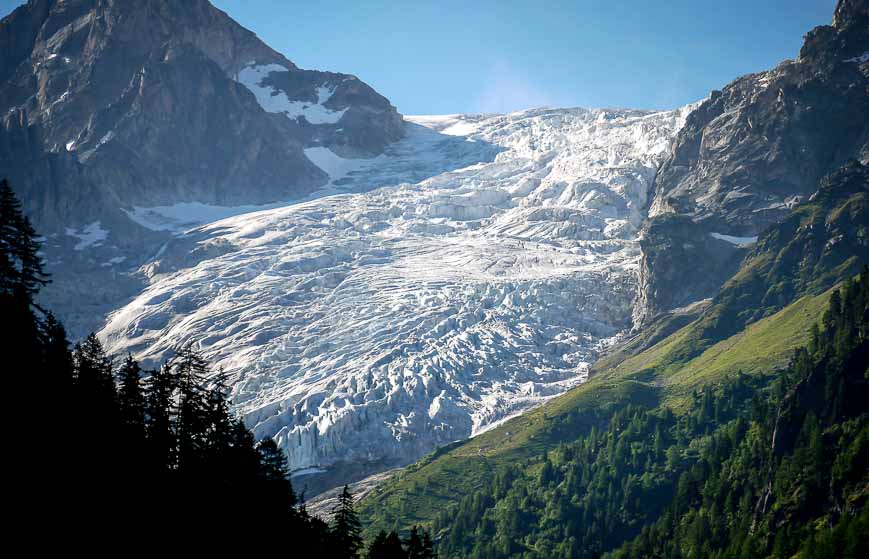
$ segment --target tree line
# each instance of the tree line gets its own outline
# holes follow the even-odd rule
[[[221,525],[254,527],[261,534],[270,534],[273,542],[292,542],[291,554],[303,557],[427,559],[434,557],[429,534],[415,529],[403,540],[395,532],[379,536],[365,548],[351,490],[345,486],[330,523],[310,514],[291,484],[285,453],[269,438],[259,441],[230,410],[226,375],[212,368],[192,345],[180,346],[158,369],[146,370],[130,355],[115,364],[94,333],[71,347],[62,322],[36,302],[39,290],[50,281],[40,257],[38,237],[6,179],[0,182],[0,355],[4,356],[8,395],[15,398],[18,426],[14,447],[23,451],[19,475],[37,480],[38,499],[28,499],[25,514],[34,521],[95,528],[108,532],[138,534],[145,527],[154,527],[153,536],[192,535],[194,529]]]
[[[869,269],[845,283],[830,298],[829,306],[806,346],[795,353],[788,368],[766,378],[740,374],[694,392],[685,411],[631,404],[611,412],[601,411],[590,432],[524,463],[499,467],[486,486],[462,499],[457,506],[438,515],[432,525],[441,557],[479,559],[560,557],[630,559],[666,557],[671,558],[856,558],[869,556],[869,508],[866,504],[869,481],[869,280]]]

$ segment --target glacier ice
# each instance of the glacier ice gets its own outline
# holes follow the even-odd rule
[[[724,241],[736,246],[743,247],[749,246],[757,242],[758,238],[757,236],[735,236],[712,232],[709,236]]]
[[[155,266],[149,287],[110,316],[100,335],[112,352],[156,361],[168,355],[178,343],[192,342],[230,376],[233,404],[259,437],[274,436],[297,472],[326,470],[339,463],[357,463],[367,474],[410,462],[442,444],[472,436],[583,381],[598,351],[630,325],[639,253],[637,237],[657,167],[687,115],[688,108],[671,111],[537,109],[502,115],[464,115],[407,117],[408,136],[378,158],[342,163],[329,154],[309,150],[309,157],[334,175],[327,190],[305,201],[228,218],[193,228],[171,242],[180,244],[171,266]],[[189,245],[199,257],[185,256]]]

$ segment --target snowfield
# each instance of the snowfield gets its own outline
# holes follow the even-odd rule
[[[263,85],[262,81],[274,72],[280,73],[289,71],[284,67],[276,64],[260,65],[252,62],[239,72],[238,80],[253,93],[261,107],[269,113],[282,113],[292,119],[305,119],[311,124],[333,124],[338,122],[343,116],[347,109],[337,110],[330,110],[323,105],[334,95],[335,87],[321,86],[317,88],[317,103],[294,100],[290,100],[284,92],[271,86]]]
[[[158,361],[180,343],[194,342],[212,362],[230,375],[234,405],[259,437],[272,436],[287,453],[292,468],[306,474],[353,462],[358,477],[413,461],[438,446],[482,432],[500,420],[532,407],[582,382],[598,352],[630,325],[639,254],[637,236],[657,167],[690,108],[664,112],[619,110],[537,109],[504,115],[407,117],[408,136],[375,160],[342,160],[324,148],[309,149],[309,157],[333,177],[328,190],[303,202],[222,219],[181,233],[147,270],[153,281],[145,291],[111,316],[100,334],[112,352]]]

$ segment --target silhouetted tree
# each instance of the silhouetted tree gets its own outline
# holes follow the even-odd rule
[[[380,531],[370,543],[366,555],[366,559],[407,559],[408,556],[404,549],[400,538],[396,532],[392,531],[387,534],[385,531]]]
[[[345,485],[333,511],[333,518],[331,526],[331,533],[335,548],[335,557],[342,559],[356,559],[362,546],[361,527],[354,505],[354,500],[348,486]]]

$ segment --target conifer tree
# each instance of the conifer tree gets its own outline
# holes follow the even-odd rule
[[[408,559],[425,559],[422,540],[419,534],[417,526],[413,526],[408,537],[405,541],[406,554]]]
[[[385,531],[381,530],[375,537],[369,545],[365,559],[407,559],[408,555],[406,554],[401,541],[397,533],[393,531],[387,534]]]
[[[203,396],[203,385],[208,372],[207,362],[188,344],[178,350],[170,365],[177,380],[178,386],[176,429],[178,452],[177,460],[179,470],[191,473],[204,467],[201,458],[205,455],[206,442],[204,436],[207,410]]]
[[[334,541],[335,551],[335,557],[341,559],[356,559],[362,546],[361,527],[354,505],[354,500],[348,486],[345,485],[333,513],[333,519],[330,532]]]
[[[205,449],[206,461],[211,464],[220,465],[226,464],[229,459],[227,454],[231,444],[233,424],[226,398],[226,377],[222,370],[215,375],[205,397],[205,423],[207,427],[205,442]]]
[[[22,213],[20,204],[7,180],[3,179],[0,183],[0,292],[11,293],[18,291],[30,301],[37,291],[48,282],[48,275],[44,272],[42,261],[38,254],[40,246],[35,232],[28,218]]]
[[[21,206],[7,180],[3,179],[0,183],[0,307],[4,311],[0,315],[0,346],[7,370],[18,372],[8,379],[10,389],[15,393],[33,393],[36,377],[32,374],[39,365],[41,360],[40,330],[41,322],[33,298],[36,293],[47,281],[38,252],[39,244],[29,221],[21,211]]]
[[[107,356],[99,339],[92,333],[83,342],[76,344],[73,354],[75,381],[82,399],[80,403],[89,413],[98,416],[103,423],[114,419],[115,407],[115,389],[110,360]]]
[[[73,382],[73,364],[66,332],[63,326],[52,313],[48,311],[43,324],[41,341],[43,357],[43,365],[46,375],[50,377],[55,391],[61,394],[65,393],[67,399]]]
[[[261,479],[269,489],[264,496],[267,500],[264,506],[271,511],[274,517],[285,519],[289,517],[295,517],[295,507],[297,503],[297,498],[293,490],[290,479],[286,456],[283,450],[279,448],[273,439],[267,438],[258,443],[257,450],[259,454],[260,470]]]
[[[167,472],[175,468],[175,458],[176,454],[173,411],[173,401],[177,383],[170,367],[164,365],[147,379],[145,386],[146,439],[153,472]]]
[[[144,399],[141,382],[141,369],[137,361],[129,354],[118,372],[118,379],[119,383],[118,390],[119,417],[124,437],[132,439],[138,444],[144,441],[145,435],[145,427],[144,416],[145,412]]]

